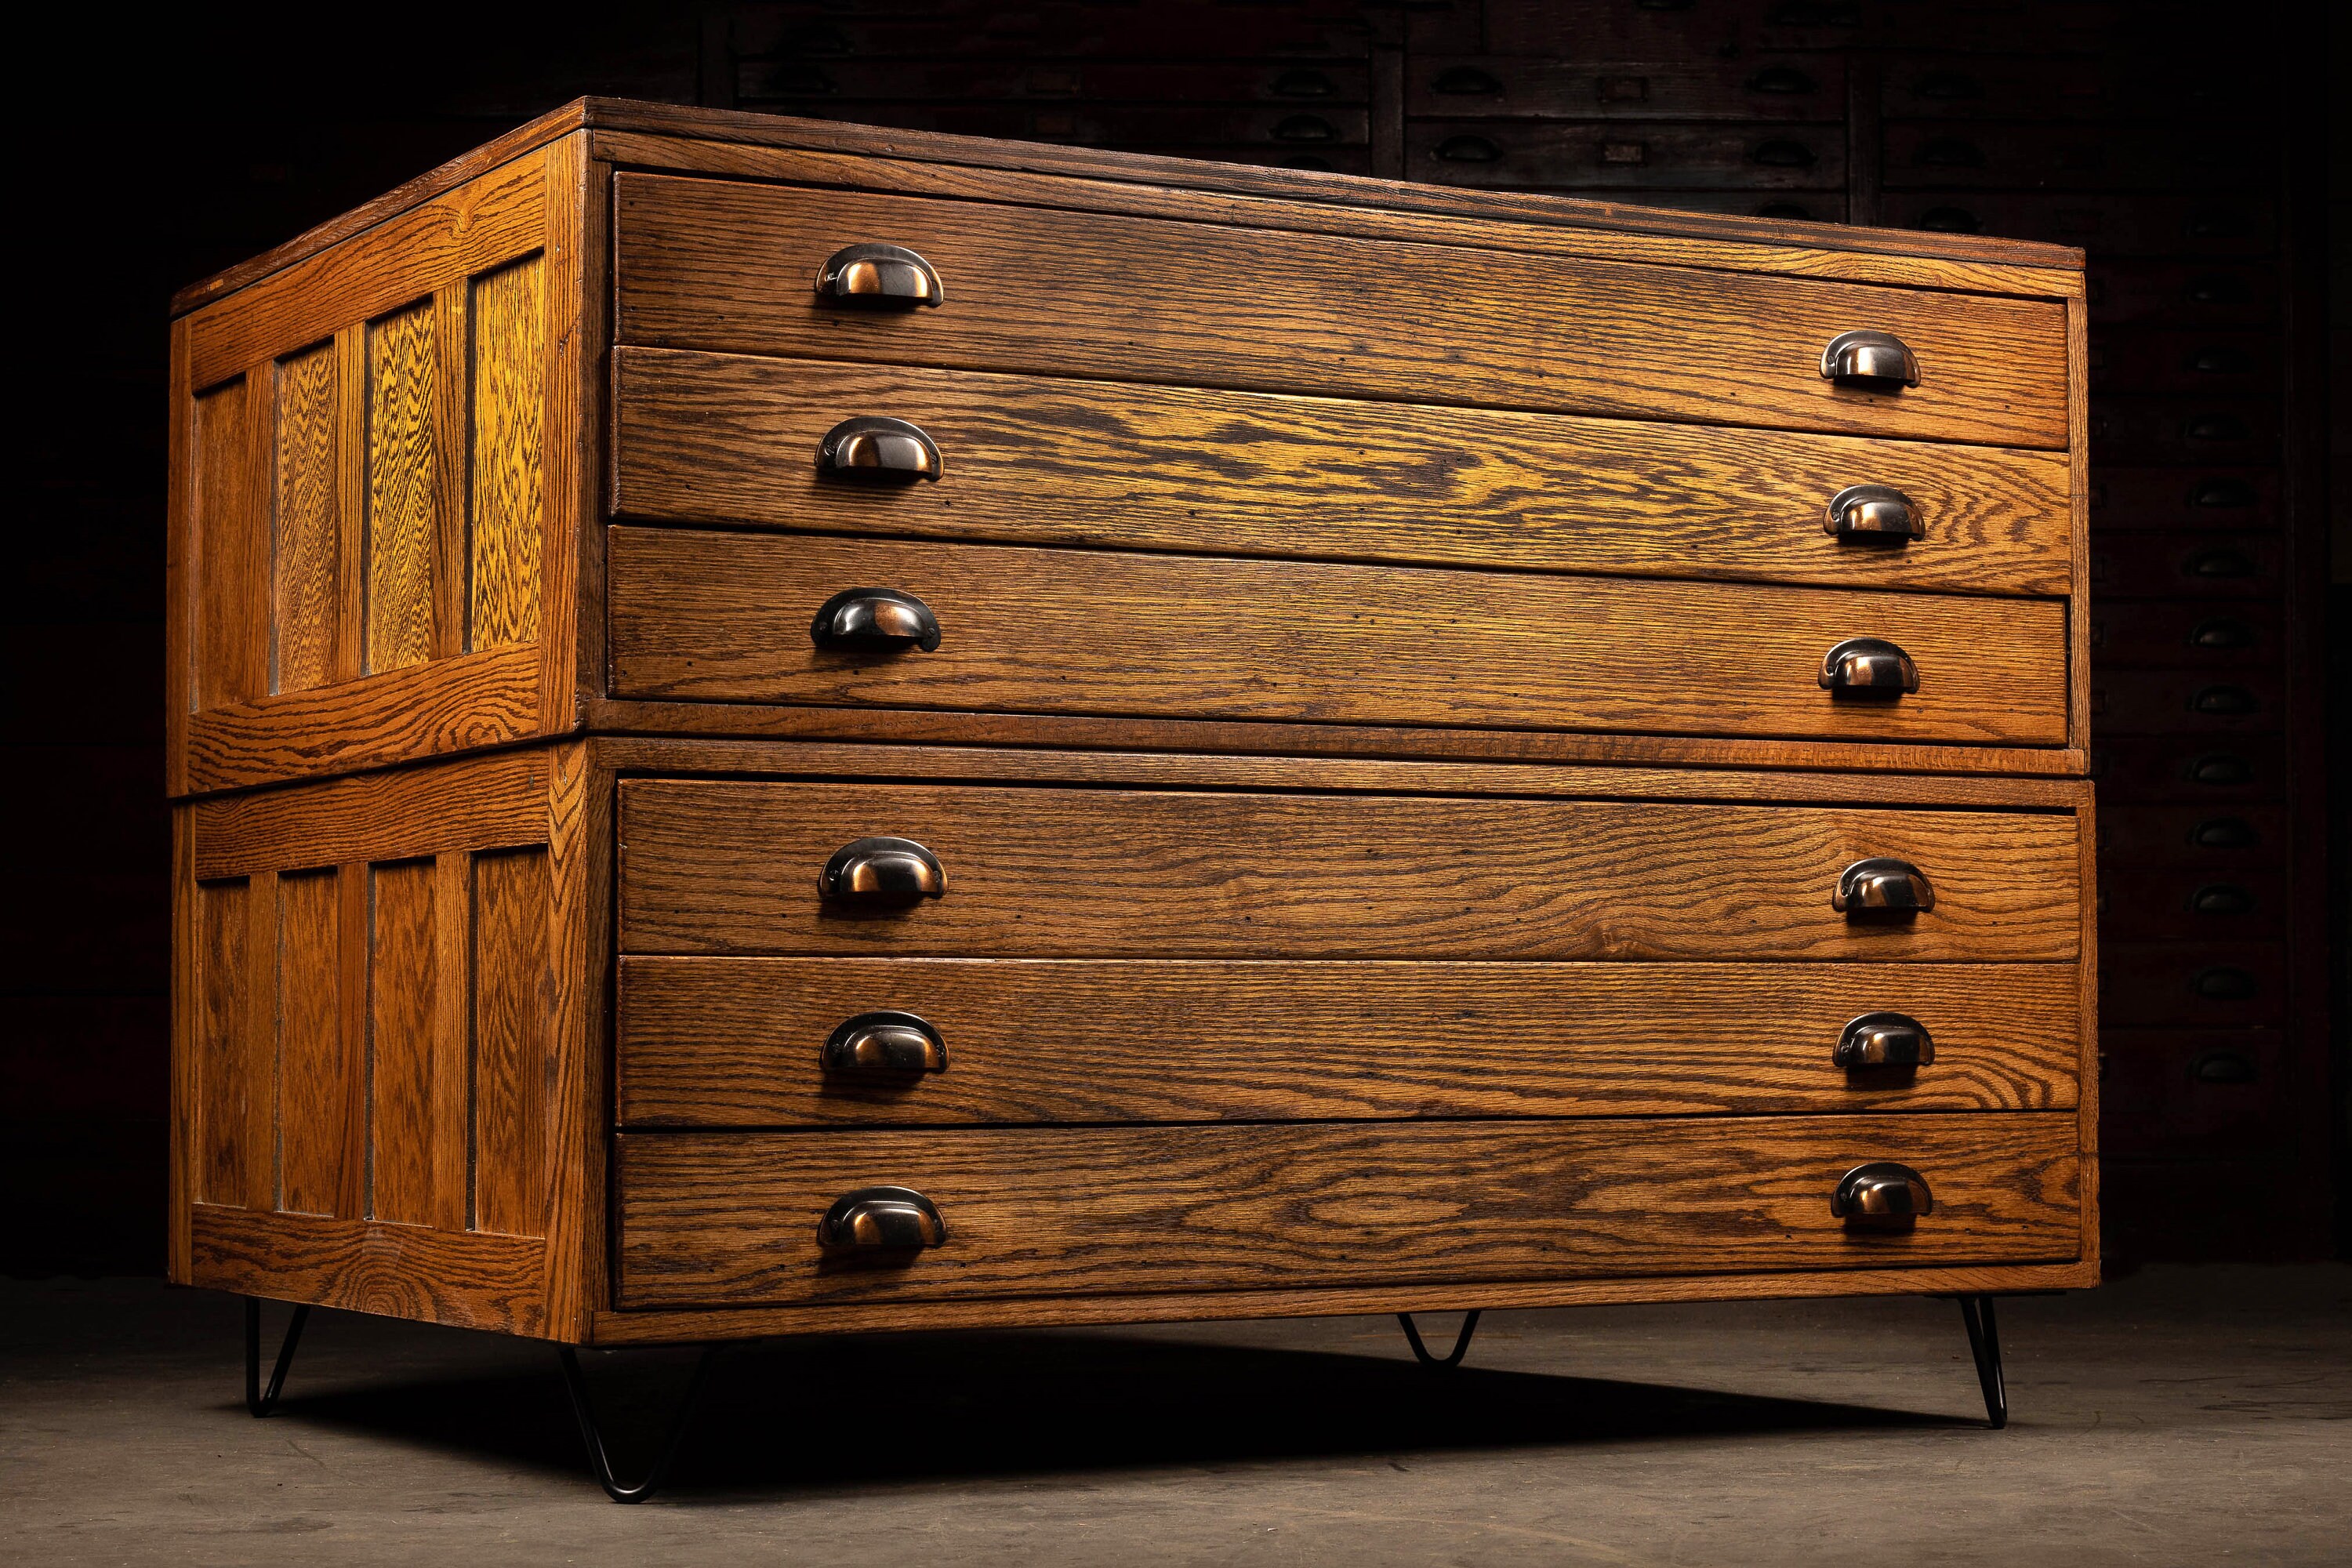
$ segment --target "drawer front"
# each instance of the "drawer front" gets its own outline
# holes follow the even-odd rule
[[[617,342],[655,346],[1628,416],[2057,448],[2067,443],[2063,311],[2057,301],[2015,300],[986,205],[626,174],[615,178]],[[913,247],[940,271],[944,304],[910,312],[846,312],[820,304],[812,286],[820,266],[840,247],[868,241]],[[1893,331],[1919,356],[1921,384],[1896,393],[1835,386],[1819,374],[1824,345],[1851,329]]]
[[[2068,469],[2061,454],[1453,408],[626,348],[615,352],[615,508],[626,518],[1020,543],[1101,544],[1151,550],[2022,594],[2064,594],[2070,584]],[[945,471],[939,483],[882,487],[824,479],[811,458],[836,423],[858,416],[908,419],[936,441]],[[1860,483],[1895,488],[1911,501],[1926,535],[1895,548],[1842,542],[1823,527],[1831,498]]]
[[[1342,564],[614,528],[608,550],[614,692],[624,697],[1031,712],[2053,746],[2067,739],[2065,605],[2057,601],[1930,596],[1759,585],[1538,576]],[[863,586],[912,593],[936,614],[942,632],[936,652],[848,653],[814,645],[810,621],[834,595]],[[1892,639],[1917,663],[1919,690],[1893,700],[1844,700],[1819,683],[1825,654],[1853,636]]]
[[[1971,1110],[2067,1108],[2076,1101],[2080,972],[2073,965],[1605,964],[630,957],[621,963],[618,995],[618,1115],[625,1125],[763,1126],[1647,1115],[1874,1110]],[[824,1062],[824,1047],[855,1020],[882,1010],[912,1016],[937,1036],[945,1067],[915,1074]],[[1925,1066],[1845,1069],[1832,1055],[1849,1022],[1885,1010],[1903,1013],[1928,1030],[1933,1059]]]
[[[620,786],[621,938],[624,952],[689,954],[898,953],[988,956],[2074,961],[2079,923],[2076,825],[2072,815],[1546,800],[718,781],[625,780]],[[904,836],[927,846],[944,868],[946,893],[887,915],[851,912],[821,899],[817,877],[835,850],[871,836]],[[1873,856],[1908,860],[1933,883],[1935,910],[1895,924],[1852,921],[1830,902],[1842,870]]]
[[[2074,1259],[2080,1251],[2078,1137],[2073,1113],[1937,1116],[748,1133],[626,1133],[619,1135],[619,1303],[623,1308],[1104,1293],[1922,1266]],[[818,1221],[844,1194],[877,1184],[913,1187],[936,1205],[946,1239],[915,1253],[824,1250]],[[1856,1230],[1831,1215],[1831,1195],[1846,1171],[1876,1160],[1908,1164],[1929,1184],[1935,1210],[1908,1231]]]

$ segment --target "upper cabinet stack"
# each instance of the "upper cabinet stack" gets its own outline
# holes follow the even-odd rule
[[[2080,258],[2058,247],[1691,215],[589,101],[187,297],[176,330],[173,789],[199,794],[585,731],[2077,774],[2084,756]]]

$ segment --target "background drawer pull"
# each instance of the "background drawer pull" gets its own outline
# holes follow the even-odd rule
[[[1906,1166],[1887,1161],[1858,1165],[1844,1175],[1831,1197],[1832,1215],[1858,1226],[1895,1228],[1933,1212],[1933,1196],[1922,1175]]]
[[[1917,868],[1906,861],[1889,858],[1870,858],[1853,863],[1841,873],[1832,901],[1833,910],[1853,917],[1872,914],[1896,915],[1932,910],[1936,902],[1931,884]]]
[[[1878,485],[1853,485],[1842,489],[1828,502],[1823,531],[1843,540],[1899,544],[1924,536],[1924,527],[1915,504],[1899,490]]]
[[[1898,645],[1876,637],[1853,637],[1839,643],[1825,655],[1818,678],[1821,688],[1838,693],[1890,699],[1918,690],[1919,678],[1916,663]]]
[[[1915,1018],[1896,1012],[1874,1012],[1855,1018],[1846,1026],[1833,1052],[1833,1062],[1841,1068],[1907,1067],[1930,1065],[1935,1058],[1931,1033]]]
[[[936,443],[918,426],[908,421],[885,416],[862,416],[846,419],[834,426],[822,440],[817,458],[820,472],[827,476],[872,481],[909,482],[918,479],[936,481],[942,476],[943,461]]]
[[[835,595],[823,605],[812,621],[812,641],[821,649],[854,651],[892,651],[911,646],[928,653],[939,648],[942,634],[937,616],[923,601],[911,595],[886,588],[852,588]]]
[[[883,836],[860,838],[838,849],[826,863],[819,878],[822,895],[828,900],[878,904],[909,904],[924,898],[938,898],[945,893],[945,871],[936,856],[921,844],[908,838]]]
[[[831,303],[901,308],[940,305],[944,290],[938,271],[916,251],[893,245],[867,243],[845,247],[828,258],[817,273],[815,287],[820,299]]]
[[[901,1074],[943,1071],[947,1064],[947,1050],[939,1030],[921,1016],[902,1011],[885,1011],[863,1013],[840,1024],[825,1041],[821,1055],[822,1067],[828,1072]]]
[[[1838,384],[1874,390],[1893,390],[1898,386],[1917,386],[1921,378],[1917,358],[1903,342],[1892,334],[1873,329],[1843,331],[1832,339],[1822,352],[1820,366],[1822,375]]]
[[[819,1244],[831,1250],[910,1250],[940,1246],[946,1239],[944,1224],[935,1205],[920,1193],[907,1187],[884,1185],[858,1189],[839,1197],[818,1222]]]

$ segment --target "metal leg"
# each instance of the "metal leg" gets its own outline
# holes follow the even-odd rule
[[[1470,1310],[1465,1316],[1460,1329],[1456,1342],[1450,1354],[1441,1360],[1432,1355],[1426,1347],[1411,1315],[1402,1313],[1397,1315],[1416,1360],[1423,1366],[1440,1369],[1453,1369],[1461,1363],[1482,1315],[1479,1310]]]
[[[1987,1410],[1989,1426],[1994,1430],[2004,1428],[2009,1417],[2000,1344],[1992,1296],[1958,1297]]]
[[[706,1347],[697,1363],[683,1399],[645,1479],[634,1485],[623,1485],[615,1478],[603,1440],[574,1348],[560,1345],[558,1352],[569,1394],[593,1472],[608,1497],[619,1503],[637,1503],[651,1498],[663,1483],[683,1439],[709,1368],[717,1352],[717,1347]]]
[[[265,1393],[260,1384],[260,1301],[253,1297],[245,1299],[245,1382],[246,1402],[250,1415],[257,1418],[267,1415],[278,1399],[292,1359],[310,1310],[306,1304],[295,1308]]]

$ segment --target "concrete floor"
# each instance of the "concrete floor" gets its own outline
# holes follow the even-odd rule
[[[1895,1300],[1612,1309],[1492,1315],[1458,1373],[1421,1372],[1385,1318],[790,1343],[738,1352],[722,1368],[666,1495],[635,1510],[608,1504],[585,1476],[550,1351],[492,1337],[335,1313],[315,1314],[278,1414],[257,1422],[242,1412],[238,1303],[140,1281],[0,1283],[0,1560],[30,1563],[803,1563],[839,1568],[878,1563],[2341,1563],[2352,1560],[2352,1267],[2150,1270],[2084,1295],[2003,1304],[2014,1425],[1987,1432],[1957,1310],[1948,1301]],[[590,1375],[641,1447],[688,1365],[668,1352],[588,1357]]]

